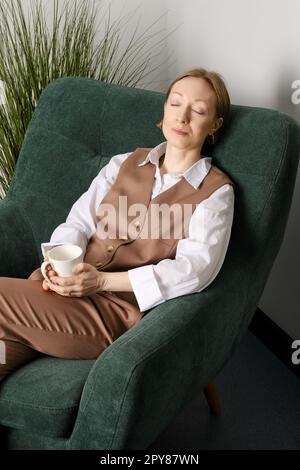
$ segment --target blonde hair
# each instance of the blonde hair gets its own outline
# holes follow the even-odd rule
[[[167,102],[170,93],[174,84],[180,80],[186,77],[195,77],[204,79],[210,85],[214,92],[216,97],[216,106],[215,110],[216,118],[223,117],[223,123],[220,129],[215,132],[214,136],[215,142],[219,137],[220,131],[227,122],[230,111],[230,98],[225,84],[223,78],[219,73],[212,71],[208,71],[203,68],[197,68],[186,71],[175,78],[169,86],[166,94],[165,103]],[[162,129],[163,119],[155,125],[161,129]]]

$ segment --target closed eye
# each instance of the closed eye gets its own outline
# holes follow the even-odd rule
[[[200,111],[192,110],[195,112],[200,115],[206,114],[204,113],[206,112]],[[171,104],[171,106],[181,106],[178,104]]]

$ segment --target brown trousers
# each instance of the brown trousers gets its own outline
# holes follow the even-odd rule
[[[114,295],[107,293],[101,293],[83,297],[64,297],[53,291],[44,291],[42,287],[42,281],[18,278],[0,277],[0,334],[1,346],[0,369],[0,380],[23,364],[43,354],[60,358],[71,359],[95,359],[115,340],[138,322],[143,315],[138,308],[130,303]],[[5,360],[3,360],[3,351],[5,351]]]

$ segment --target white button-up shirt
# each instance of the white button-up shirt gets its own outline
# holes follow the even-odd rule
[[[209,197],[198,204],[192,215],[189,224],[187,237],[178,241],[175,259],[164,259],[155,264],[146,265],[128,270],[129,278],[141,312],[145,311],[154,307],[169,299],[190,293],[199,292],[206,288],[216,277],[223,263],[228,246],[232,225],[234,209],[234,192],[231,184],[225,184],[217,190]],[[59,225],[53,232],[49,243],[42,243],[41,247],[44,257],[48,250],[55,246],[69,243],[79,245],[85,253],[89,239],[95,234],[97,226],[96,213],[99,205],[115,181],[121,165],[132,152],[113,156],[107,165],[103,167],[94,179],[89,188],[73,205],[65,222]],[[207,174],[211,166],[211,157],[202,157],[185,172],[179,173],[168,173],[161,176],[159,166],[159,158],[165,153],[167,142],[163,142],[150,151],[145,160],[138,165],[144,165],[149,161],[156,166],[155,176],[152,191],[152,199],[156,196],[178,182],[181,178],[185,178],[194,188],[198,188],[201,182]]]

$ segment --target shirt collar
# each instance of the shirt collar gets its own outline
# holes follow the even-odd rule
[[[200,156],[202,157],[189,168],[183,172],[173,173],[168,174],[173,175],[179,177],[183,176],[196,190],[211,168],[211,164],[212,158],[208,157]],[[158,165],[160,157],[165,153],[167,145],[167,141],[161,143],[155,147],[150,151],[145,159],[142,163],[138,164],[138,166],[142,166],[150,162],[156,166],[156,172],[155,177],[157,177],[157,173],[159,169]]]

